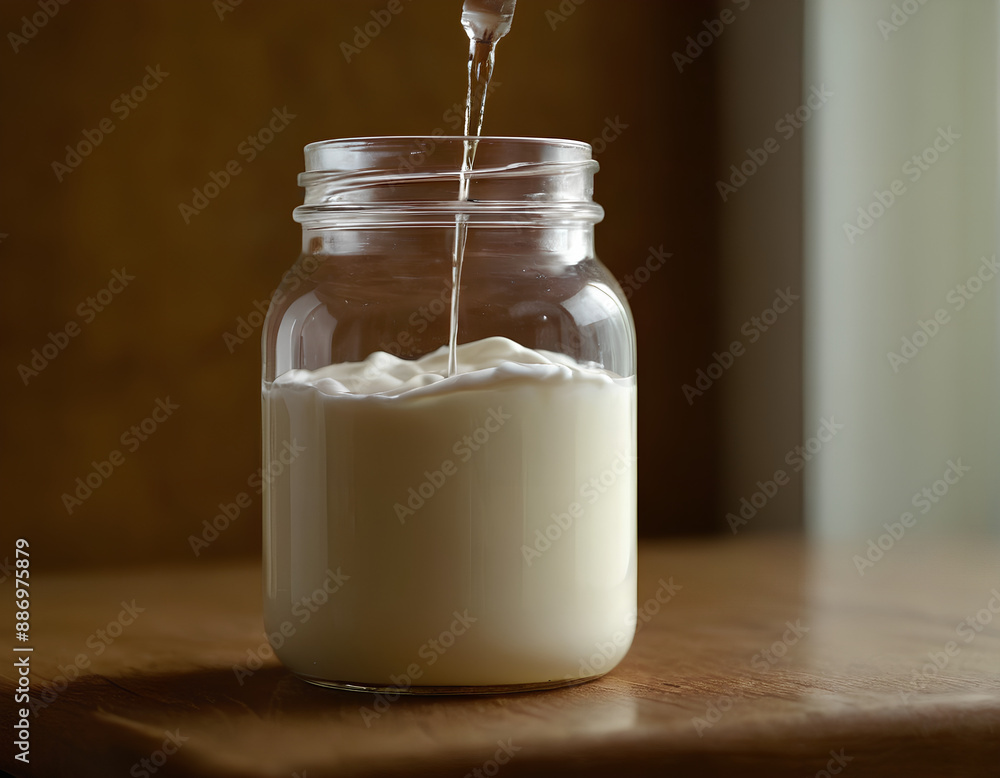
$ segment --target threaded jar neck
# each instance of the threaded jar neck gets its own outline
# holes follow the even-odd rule
[[[583,142],[542,138],[435,136],[401,136],[344,139],[316,142],[305,147],[305,171],[299,175],[299,184],[305,188],[304,204],[294,210],[294,219],[308,229],[351,228],[372,225],[390,226],[454,224],[456,215],[464,214],[470,224],[489,226],[543,227],[592,225],[603,218],[603,209],[593,201],[593,177],[600,165],[591,158],[591,146]],[[469,200],[458,199],[466,141],[476,141],[475,163],[469,179]]]

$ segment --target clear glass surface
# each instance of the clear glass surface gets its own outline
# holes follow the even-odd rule
[[[604,214],[592,200],[595,163],[586,144],[554,139],[480,138],[467,202],[457,200],[464,137],[402,137],[327,141],[306,147],[305,202],[294,214],[303,227],[303,252],[278,289],[265,322],[263,340],[265,618],[270,641],[286,667],[316,684],[393,693],[461,693],[553,687],[602,675],[621,660],[631,642],[635,621],[635,338],[631,316],[619,286],[593,253],[593,226]],[[455,216],[466,215],[468,235],[459,288],[457,374],[446,375]]]

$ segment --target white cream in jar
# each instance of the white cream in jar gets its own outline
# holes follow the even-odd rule
[[[635,379],[583,366],[563,355],[530,349],[496,336],[457,347],[459,373],[447,379],[447,348],[410,362],[379,351],[362,362],[333,365],[316,371],[290,370],[263,388],[266,456],[294,447],[295,457],[273,471],[265,493],[265,621],[281,661],[294,672],[320,683],[423,688],[561,683],[605,673],[621,660],[632,639],[636,610],[635,485]]]

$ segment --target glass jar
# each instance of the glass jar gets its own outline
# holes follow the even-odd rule
[[[350,138],[311,144],[305,148],[305,203],[294,212],[303,229],[303,253],[274,294],[263,331],[263,402],[265,622],[271,644],[284,665],[309,682],[341,688],[410,693],[476,693],[562,686],[602,675],[619,663],[631,644],[636,620],[635,332],[622,289],[594,254],[593,227],[604,211],[591,200],[596,164],[586,143],[544,139],[485,137],[479,140],[467,200],[457,199],[464,137]],[[455,365],[448,365],[452,305],[458,310]],[[461,236],[466,239],[459,274],[455,254]]]

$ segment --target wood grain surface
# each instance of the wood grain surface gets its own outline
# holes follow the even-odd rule
[[[589,684],[552,691],[483,697],[400,699],[375,706],[374,696],[315,688],[291,676],[272,657],[239,681],[233,666],[248,668],[249,654],[263,645],[258,572],[256,565],[158,569],[131,573],[54,575],[32,578],[31,680],[35,701],[48,702],[30,717],[30,766],[14,761],[10,745],[15,721],[12,662],[2,667],[3,768],[18,776],[363,776],[563,775],[971,776],[1000,774],[1000,550],[995,542],[899,541],[861,575],[853,557],[865,553],[865,542],[819,548],[794,537],[647,543],[641,548],[639,631],[630,654],[614,672]]]

